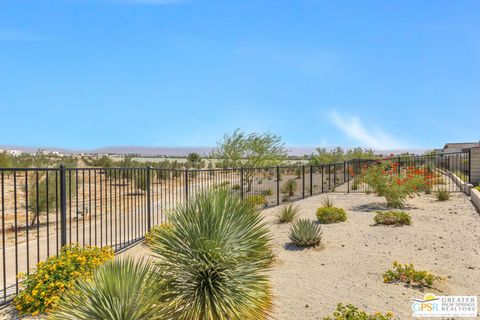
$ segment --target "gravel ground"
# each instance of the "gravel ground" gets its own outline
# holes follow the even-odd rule
[[[332,313],[337,303],[351,303],[371,311],[392,311],[400,319],[411,319],[411,298],[422,298],[426,292],[445,295],[480,295],[480,217],[466,196],[460,193],[452,195],[450,201],[438,202],[433,195],[423,195],[409,200],[405,210],[412,215],[413,226],[393,227],[372,225],[375,211],[385,209],[383,198],[364,194],[328,194],[335,205],[347,211],[348,221],[341,223],[322,226],[324,237],[320,247],[301,250],[289,244],[288,234],[290,224],[276,224],[274,215],[278,208],[267,209],[262,212],[272,233],[274,251],[277,257],[272,267],[271,273],[274,295],[273,319],[319,319]],[[384,284],[381,276],[394,262],[413,263],[417,269],[424,269],[444,277],[443,281],[424,291],[399,284]],[[315,211],[321,205],[323,196],[316,196],[296,202],[300,209],[300,217],[316,220]],[[140,244],[120,255],[140,257],[151,254],[146,247]],[[4,312],[5,319],[15,319],[6,308]]]

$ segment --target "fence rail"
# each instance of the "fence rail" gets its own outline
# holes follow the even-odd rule
[[[19,283],[16,275],[20,272],[29,273],[38,262],[58,253],[62,246],[72,243],[83,245],[110,246],[117,251],[124,249],[142,239],[150,227],[165,222],[169,211],[177,205],[195,198],[197,194],[221,186],[229,188],[232,192],[249,201],[267,207],[328,192],[368,192],[370,187],[361,181],[362,171],[377,161],[371,160],[351,160],[340,163],[321,165],[283,166],[259,168],[211,169],[181,170],[150,168],[48,168],[0,168],[1,251],[0,298],[4,303],[19,291]],[[443,188],[453,192],[462,190],[450,176],[454,174],[465,181],[469,180],[469,153],[457,154],[391,158],[388,160],[398,164],[398,174],[404,174],[408,167],[427,167],[434,171],[434,188]]]

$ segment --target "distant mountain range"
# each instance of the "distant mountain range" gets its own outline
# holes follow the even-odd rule
[[[214,147],[152,147],[130,146],[113,146],[94,149],[71,149],[48,147],[39,147],[11,146],[4,145],[6,146],[0,146],[0,150],[17,150],[29,153],[33,153],[40,149],[53,152],[57,152],[61,154],[76,154],[80,153],[91,154],[132,154],[148,156],[167,156],[172,157],[176,156],[181,157],[187,156],[190,152],[195,152],[203,156],[210,154]],[[316,147],[287,147],[289,155],[294,156],[299,156],[308,155],[315,152]],[[379,154],[387,155],[390,154],[398,154],[406,152],[416,154],[423,154],[428,149],[393,149],[391,150],[374,150]],[[332,147],[326,147],[327,149]]]

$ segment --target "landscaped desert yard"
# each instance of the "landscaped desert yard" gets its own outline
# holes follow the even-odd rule
[[[328,195],[335,205],[347,210],[348,220],[341,223],[322,225],[323,237],[321,247],[301,249],[289,244],[289,235],[290,224],[278,224],[275,219],[276,207],[262,211],[273,237],[274,251],[276,258],[270,273],[273,285],[274,297],[273,319],[319,319],[332,313],[338,302],[351,303],[371,311],[391,311],[401,319],[411,318],[411,298],[422,298],[426,292],[445,295],[480,295],[480,217],[466,196],[459,193],[452,195],[449,201],[439,203],[433,195],[424,195],[410,199],[405,209],[412,217],[412,225],[399,227],[374,226],[373,218],[376,210],[386,210],[383,198],[364,194],[332,194]],[[383,283],[382,275],[394,262],[413,263],[415,267],[445,277],[433,288],[419,289],[398,284]],[[296,202],[300,209],[300,218],[316,220],[315,213],[325,196],[317,196]],[[126,255],[142,256],[150,253],[146,246],[140,245],[136,249],[127,251]]]

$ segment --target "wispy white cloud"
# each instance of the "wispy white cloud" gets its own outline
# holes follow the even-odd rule
[[[402,149],[412,147],[400,139],[392,137],[391,135],[378,128],[365,128],[360,119],[354,116],[340,116],[334,109],[330,114],[330,122],[334,124],[338,128],[348,137],[355,140],[363,146],[379,150],[398,149]]]
[[[123,3],[137,4],[150,5],[155,5],[159,6],[166,5],[178,4],[186,2],[188,0],[109,0],[110,2]]]
[[[46,37],[38,36],[27,32],[15,30],[0,30],[0,41],[9,42],[39,42],[46,41],[49,39]]]

